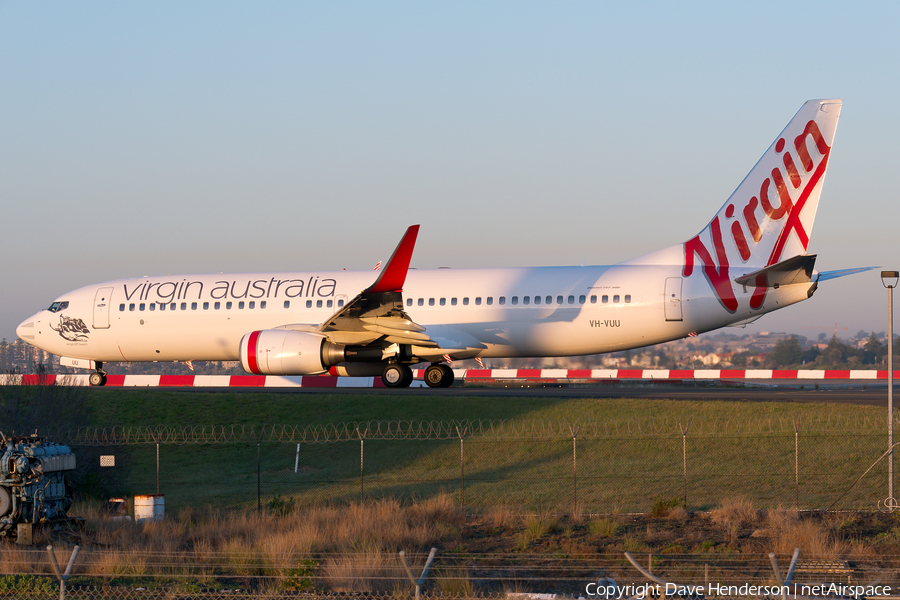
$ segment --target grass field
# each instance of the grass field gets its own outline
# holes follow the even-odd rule
[[[796,404],[777,402],[668,401],[637,399],[553,399],[534,394],[512,398],[425,396],[405,394],[301,394],[109,389],[83,391],[82,424],[95,426],[196,428],[226,425],[251,426],[260,424],[311,427],[341,424],[347,432],[377,421],[401,428],[410,423],[488,420],[505,423],[503,430],[467,436],[461,446],[459,439],[412,440],[352,439],[300,445],[274,441],[215,444],[160,444],[159,489],[171,511],[191,504],[230,507],[301,505],[393,497],[405,502],[446,492],[471,513],[502,505],[529,512],[588,513],[648,511],[656,500],[686,499],[688,508],[709,509],[728,496],[744,495],[760,506],[797,505],[803,508],[824,508],[839,498],[884,451],[884,435],[871,432],[884,410],[839,404]],[[156,493],[156,444],[83,449],[85,454],[110,453],[117,456],[117,468],[100,472],[105,495]],[[836,508],[871,508],[886,495],[886,468],[877,468],[840,500]],[[790,422],[804,424],[795,439]]]

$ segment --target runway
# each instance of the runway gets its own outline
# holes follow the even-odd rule
[[[773,402],[798,403],[840,403],[867,406],[887,406],[887,386],[883,383],[860,385],[834,385],[805,383],[802,390],[799,386],[751,385],[744,387],[733,385],[695,385],[642,384],[628,385],[619,384],[584,387],[455,387],[443,389],[421,388],[396,389],[376,388],[206,388],[186,387],[165,389],[189,393],[275,394],[312,395],[365,395],[375,399],[393,396],[432,398],[441,397],[500,399],[513,399],[519,397],[558,399],[585,398],[601,400],[607,398],[638,398],[683,401]],[[101,393],[127,392],[133,390],[146,390],[146,387],[90,388]]]

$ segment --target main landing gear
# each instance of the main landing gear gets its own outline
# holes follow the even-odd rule
[[[386,387],[393,388],[404,388],[409,387],[413,379],[412,370],[406,364],[395,362],[385,366],[382,375],[382,380]],[[454,375],[452,370],[448,365],[435,363],[426,368],[424,375],[424,381],[429,387],[436,388],[443,388],[450,387],[454,380]]]
[[[409,387],[413,379],[412,371],[409,366],[397,362],[387,364],[384,369],[382,375],[382,380],[386,387],[393,388],[404,388]]]
[[[454,380],[454,374],[452,370],[448,365],[435,363],[426,368],[424,375],[424,381],[429,387],[436,388],[443,388],[450,387]]]
[[[96,370],[89,375],[89,380],[90,386],[96,387],[99,386],[104,386],[107,382],[107,374],[102,370],[103,362],[96,362]]]

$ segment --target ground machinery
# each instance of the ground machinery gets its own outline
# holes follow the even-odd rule
[[[3,453],[0,459],[0,536],[17,538],[18,543],[29,543],[34,525],[61,524],[68,521],[67,511],[72,503],[72,494],[64,478],[65,472],[75,469],[76,459],[69,447],[46,440],[36,434],[28,436],[6,436],[0,432],[0,449]]]

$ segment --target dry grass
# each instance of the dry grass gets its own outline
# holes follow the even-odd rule
[[[604,538],[609,538],[617,535],[622,525],[622,519],[617,515],[613,514],[612,516],[595,518],[588,523],[587,528],[588,532],[593,536]]]
[[[819,558],[839,558],[847,549],[844,544],[835,539],[833,535],[821,524],[811,519],[806,519],[787,524],[777,530],[772,540],[772,551],[778,554],[791,554],[795,548],[800,548],[803,556]]]
[[[390,592],[398,579],[405,577],[397,555],[398,550],[417,551],[458,530],[465,517],[445,493],[404,508],[396,500],[388,499],[361,505],[315,507],[275,514],[251,512],[225,514],[214,510],[187,509],[170,518],[155,522],[116,521],[100,515],[96,505],[81,505],[69,513],[85,518],[87,525],[79,561],[82,573],[103,577],[192,577],[207,583],[219,576],[276,580],[296,571],[300,564],[319,554],[330,554],[330,558],[309,575],[317,588],[347,591],[370,589]],[[31,565],[46,562],[35,561],[28,551],[11,546],[0,550],[0,567],[6,572],[28,573]],[[33,571],[44,572],[45,568],[39,565]]]
[[[710,513],[710,518],[714,524],[727,528],[732,526],[743,527],[747,527],[756,524],[759,518],[759,512],[754,508],[752,503],[749,499],[742,497],[735,497],[724,500],[718,508],[713,509]]]
[[[495,529],[505,529],[510,527],[515,521],[515,514],[510,506],[505,504],[498,504],[489,508],[485,516],[486,521]]]

